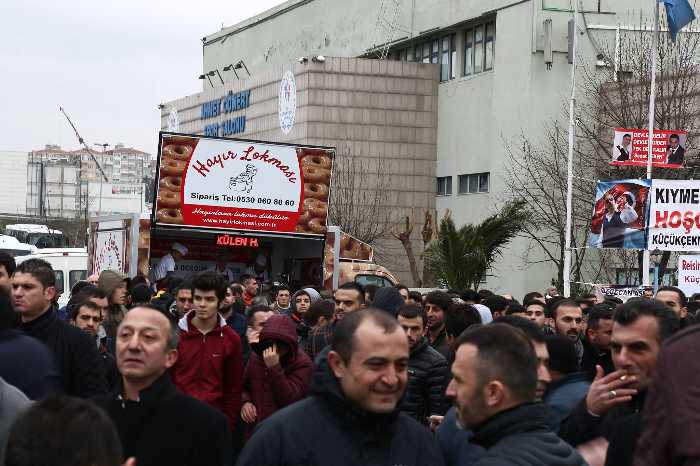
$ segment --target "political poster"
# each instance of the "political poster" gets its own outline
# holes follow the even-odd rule
[[[598,182],[596,198],[593,211],[588,243],[589,247],[603,248],[645,249],[646,244],[646,231],[648,212],[648,202],[651,180],[638,180],[631,179],[625,180]]]
[[[161,133],[159,152],[157,199],[152,213],[155,225],[281,233],[316,236],[325,236],[334,148],[299,146],[230,139]]]
[[[650,210],[648,232],[648,249],[653,250],[657,249],[671,251],[700,251],[700,181],[692,180],[659,180],[653,180],[650,195]]]
[[[631,298],[644,297],[644,292],[653,290],[651,287],[644,287],[624,285],[605,285],[599,284],[594,286],[594,292],[598,301],[603,301],[604,299],[613,297],[618,298],[625,302]]]
[[[678,258],[677,272],[678,286],[688,297],[696,293],[700,293],[700,255],[680,255]]]
[[[613,143],[611,165],[628,166],[647,166],[649,130],[616,128]],[[652,167],[679,168],[684,164],[687,138],[687,131],[664,131],[658,130],[653,132],[652,149]]]

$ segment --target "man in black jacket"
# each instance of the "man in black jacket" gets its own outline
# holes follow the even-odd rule
[[[27,334],[43,342],[51,350],[56,361],[56,366],[60,373],[62,386],[66,394],[81,397],[90,397],[108,391],[101,359],[93,340],[80,330],[59,319],[52,305],[56,293],[54,272],[50,264],[40,259],[29,259],[18,266],[12,278],[12,300],[14,309],[20,314],[22,330]]]
[[[429,431],[397,409],[405,388],[408,375],[409,348],[407,336],[394,318],[383,311],[367,310],[349,313],[336,325],[330,348],[319,354],[310,396],[274,414],[259,426],[239,457],[238,466],[302,465],[309,466],[332,465],[336,466],[353,465],[373,466],[378,465],[441,466],[443,462],[435,441]]]
[[[453,398],[456,406],[458,423],[464,428],[472,429],[474,433],[472,442],[484,447],[487,452],[476,462],[476,466],[498,466],[507,464],[577,466],[586,464],[578,453],[548,429],[548,414],[545,406],[538,402],[534,402],[538,381],[538,359],[533,346],[523,331],[508,324],[494,323],[486,326],[469,328],[457,341],[456,359],[452,367],[453,379],[447,388],[447,396]]]
[[[398,310],[398,321],[405,331],[408,337],[410,349],[410,354],[406,395],[401,406],[401,411],[405,412],[422,424],[427,425],[429,416],[434,415],[444,415],[447,409],[447,405],[444,394],[448,381],[448,367],[446,359],[436,350],[430,346],[427,340],[422,334],[425,323],[425,315],[421,305],[410,304],[401,306]]]
[[[218,466],[230,464],[231,458],[231,440],[226,417],[215,409],[178,391],[171,382],[167,372],[177,360],[178,332],[176,324],[168,319],[165,312],[149,305],[135,307],[127,313],[117,330],[116,353],[117,363],[121,376],[121,382],[114,393],[95,398],[96,403],[105,409],[117,427],[125,457],[134,457],[139,466],[194,466],[205,465]]]
[[[661,303],[641,298],[634,298],[619,306],[613,315],[612,358],[616,370],[605,376],[601,367],[597,366],[597,374],[585,399],[576,406],[571,414],[562,424],[559,435],[572,445],[577,446],[591,442],[603,447],[591,449],[603,453],[607,444],[605,464],[617,466],[632,465],[634,452],[641,428],[641,415],[646,391],[656,373],[656,360],[663,342],[679,329],[679,319],[673,311]]]
[[[592,381],[596,375],[596,366],[602,366],[605,375],[609,374],[615,370],[613,365],[610,347],[612,334],[614,307],[607,303],[603,303],[594,306],[589,313],[588,318],[588,323],[582,343],[583,345],[583,354],[581,362],[581,370],[586,373],[589,380]]]

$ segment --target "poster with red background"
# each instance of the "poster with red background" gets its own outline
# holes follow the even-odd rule
[[[309,147],[162,133],[159,151],[158,194],[154,212],[154,224],[172,226],[298,234],[303,235],[325,235],[334,152],[332,148]]]
[[[624,166],[642,166],[646,167],[648,158],[648,130],[616,128],[613,142],[612,157],[609,165]],[[655,130],[653,134],[652,149],[652,166],[663,168],[678,168],[682,167],[685,157],[687,138],[687,131],[667,131]]]

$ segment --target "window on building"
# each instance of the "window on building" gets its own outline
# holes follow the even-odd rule
[[[423,55],[422,62],[425,63],[430,63],[431,46],[430,42],[427,42],[423,44]]]
[[[467,174],[459,175],[458,180],[458,194],[468,194],[485,193],[489,192],[489,173],[478,173],[474,174]]]
[[[483,65],[484,32],[484,25],[475,27],[474,40],[474,72],[479,73],[483,71]]]
[[[455,42],[455,34],[444,36],[441,40],[441,52],[440,56],[441,72],[441,81],[446,81],[455,78],[455,61],[456,57]]]
[[[436,39],[436,40],[432,41],[431,63],[434,64],[438,64],[440,61],[440,53],[439,55],[440,47],[440,41]]]
[[[475,26],[465,31],[464,62],[464,75],[467,76],[485,71],[492,70],[494,65],[496,32],[495,27],[495,20],[491,22]]]
[[[437,177],[437,185],[436,194],[439,196],[446,196],[452,194],[452,179],[451,175],[446,177]]]

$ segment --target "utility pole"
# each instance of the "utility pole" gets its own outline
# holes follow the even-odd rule
[[[98,214],[99,215],[101,215],[101,203],[102,199],[103,187],[102,179],[100,179],[99,195]],[[109,143],[94,143],[94,145],[101,147],[102,147],[102,160],[104,163],[106,154],[106,149],[109,145]]]

